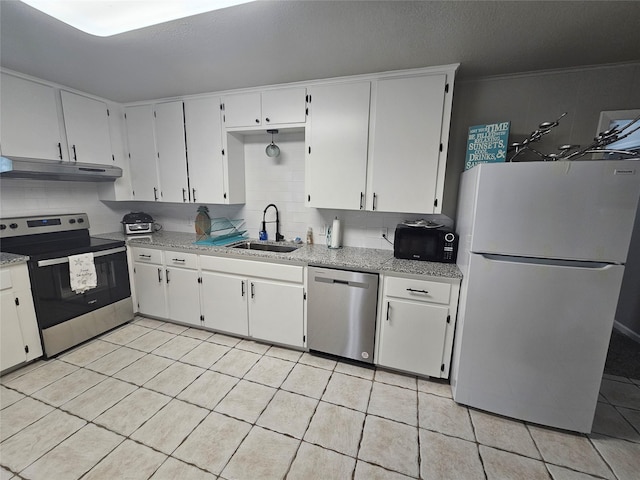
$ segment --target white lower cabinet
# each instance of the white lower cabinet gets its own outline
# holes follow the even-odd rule
[[[16,264],[0,268],[0,319],[1,323],[0,348],[0,371],[4,371],[19,364],[30,361],[42,356],[42,350],[32,297],[28,270],[26,264]]]
[[[200,277],[197,265],[197,255],[193,254],[169,251],[164,251],[167,310],[167,318],[196,326],[202,326],[202,319],[200,305]]]
[[[303,267],[221,257],[212,257],[200,256],[202,272],[202,309],[205,327],[236,334],[249,336],[255,339],[292,346],[303,347],[305,342],[304,323],[304,304]]]
[[[377,364],[383,366],[408,372],[435,377],[448,378],[450,365],[459,291],[459,280],[442,279],[437,281],[385,276],[382,301],[380,305],[378,328],[378,345]]]
[[[263,280],[251,279],[249,287],[249,332],[252,337],[272,342],[302,347],[304,343],[303,314],[304,304],[304,290],[303,286]]]
[[[165,275],[162,257],[162,251],[158,250],[143,248],[132,248],[132,257],[134,264],[134,281],[138,312],[155,317],[167,318],[167,313],[166,302]]]
[[[305,345],[303,267],[265,262],[160,250],[133,246],[132,255],[135,293],[139,313],[191,325],[200,326],[227,333],[279,344],[300,347]]]
[[[214,272],[202,271],[202,291],[201,302],[204,321],[204,326],[217,330],[243,336],[248,336],[247,301],[247,280],[242,277]]]
[[[155,317],[164,318],[198,326],[202,325],[200,310],[199,283],[199,273],[197,267],[197,255],[193,254],[144,248],[133,248],[134,278],[138,312]]]

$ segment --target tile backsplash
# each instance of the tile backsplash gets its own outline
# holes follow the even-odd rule
[[[244,138],[245,153],[246,201],[244,205],[208,205],[210,217],[244,218],[248,236],[257,239],[266,206],[273,202],[279,210],[280,231],[288,241],[299,237],[305,242],[307,229],[312,227],[314,243],[326,243],[325,226],[330,226],[336,216],[342,221],[343,245],[350,246],[386,249],[393,249],[392,245],[381,237],[381,228],[387,228],[389,237],[392,242],[395,226],[406,218],[421,218],[427,216],[389,213],[319,209],[305,207],[304,200],[305,145],[304,133],[282,133],[275,136],[274,140],[282,152],[278,158],[268,158],[264,150],[272,138],[266,134],[249,135]],[[166,230],[187,232],[194,231],[193,221],[199,204],[166,204],[142,202],[126,202],[131,209],[143,210],[152,215]],[[270,241],[275,239],[275,224],[267,223],[267,230]],[[275,220],[275,211],[270,208],[265,217],[268,223]],[[438,219],[451,222],[447,217]]]
[[[119,222],[126,211],[126,206],[119,206],[115,201],[107,206],[98,199],[97,183],[22,179],[1,179],[0,184],[0,218],[36,215],[49,215],[67,213],[87,213],[89,217],[91,234],[95,235],[119,230],[121,227]]]

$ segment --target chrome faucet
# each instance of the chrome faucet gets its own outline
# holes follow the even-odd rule
[[[275,208],[276,214],[276,221],[275,219],[276,227],[275,240],[280,241],[284,240],[284,236],[280,234],[279,227],[279,215],[277,207],[275,204],[269,204],[264,210],[263,214],[262,227],[261,232],[266,232],[266,223],[274,223],[272,222],[266,222],[265,217],[267,210],[271,207]]]

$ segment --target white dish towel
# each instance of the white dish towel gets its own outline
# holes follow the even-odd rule
[[[93,252],[86,253],[77,255],[69,256],[70,285],[72,290],[79,295],[93,288],[97,287],[97,278],[93,254]]]

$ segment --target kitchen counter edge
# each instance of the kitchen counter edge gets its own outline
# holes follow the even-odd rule
[[[127,236],[120,232],[115,232],[95,235],[99,237],[114,240],[123,240],[132,247],[146,247],[160,249],[171,249],[207,255],[207,254],[259,260],[270,260],[282,263],[362,270],[387,274],[402,274],[439,277],[453,279],[462,279],[462,273],[455,264],[397,259],[393,257],[393,251],[389,250],[354,247],[344,247],[337,249],[330,249],[323,245],[312,245],[302,244],[295,252],[285,253],[238,249],[232,249],[226,246],[195,245],[195,234],[181,232],[161,231],[151,235]]]
[[[6,266],[18,264],[22,263],[26,263],[29,259],[29,257],[24,255],[8,253],[6,252],[0,252],[0,266]]]

